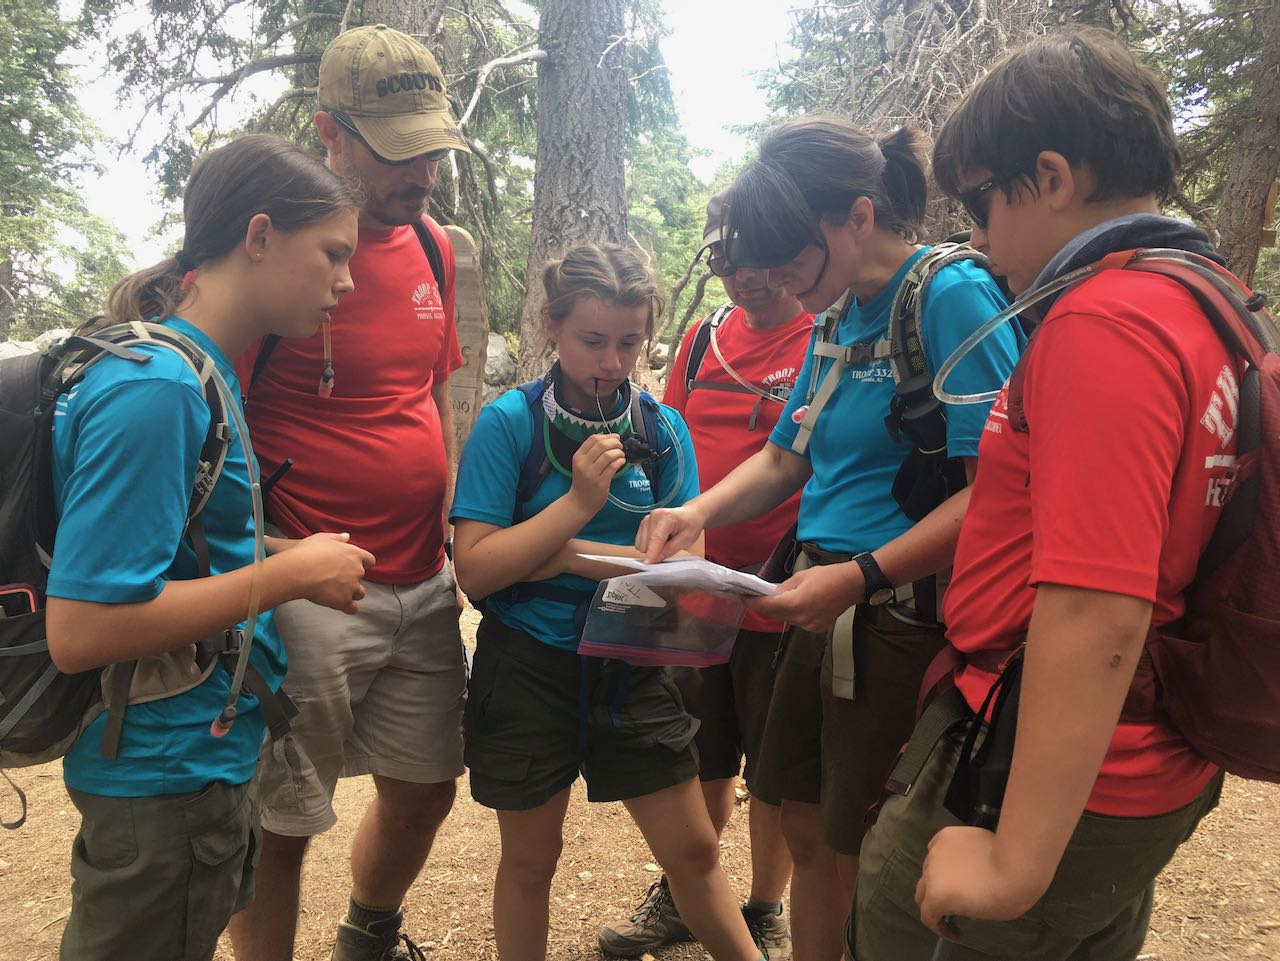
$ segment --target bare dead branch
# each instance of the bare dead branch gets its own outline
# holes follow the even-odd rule
[[[709,271],[704,271],[699,277],[696,284],[694,298],[685,310],[675,331],[668,342],[669,350],[667,362],[664,372],[664,377],[669,377],[677,350],[687,328],[690,320],[701,302],[705,288],[712,275]]]
[[[344,33],[349,29],[351,17],[357,6],[360,0],[349,0],[340,19],[339,28],[339,33]]]
[[[597,69],[602,69],[604,65],[604,61],[613,50],[621,44],[626,43],[627,39],[624,35],[619,35],[614,37],[610,43],[604,49],[596,65]]]
[[[458,127],[465,127],[470,120],[477,106],[489,76],[496,70],[506,67],[545,60],[547,56],[546,52],[540,48],[521,52],[514,52],[506,56],[494,59],[483,65],[477,73],[476,83],[469,102],[458,121]]]

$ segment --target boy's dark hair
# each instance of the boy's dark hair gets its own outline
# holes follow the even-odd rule
[[[921,133],[905,126],[877,140],[838,115],[817,113],[779,124],[768,131],[761,142],[759,156],[738,175],[726,197],[727,257],[740,266],[774,267],[790,261],[808,244],[823,242],[818,223],[824,218],[835,224],[845,223],[854,200],[866,196],[872,203],[876,225],[913,241],[924,219],[927,199],[925,147]]]
[[[185,230],[182,249],[176,255],[124,277],[110,293],[106,308],[106,323],[167,318],[182,300],[181,281],[186,272],[224,257],[243,240],[250,220],[258,213],[267,213],[275,227],[287,233],[312,225],[344,209],[358,209],[358,198],[350,186],[320,161],[277,135],[248,133],[201,156],[193,166],[183,196]]]
[[[1173,188],[1180,161],[1165,85],[1154,71],[1139,62],[1119,37],[1103,29],[1087,28],[1040,37],[1008,53],[964,95],[936,137],[932,166],[939,188],[956,198],[975,174],[985,171],[998,181],[1004,177],[1006,194],[1017,188],[1017,174],[1031,180],[1039,153],[1048,149],[1062,154],[1072,166],[1086,165],[1095,177],[1095,188],[1087,201],[1154,195],[1163,201]]]

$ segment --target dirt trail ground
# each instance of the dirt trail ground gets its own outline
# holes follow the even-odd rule
[[[1235,961],[1239,959],[1280,959],[1280,787],[1229,779],[1222,803],[1160,879],[1154,923],[1141,961]],[[601,924],[621,917],[658,875],[642,839],[620,805],[588,805],[580,788],[575,789],[565,828],[565,850],[553,887],[549,960],[598,959],[594,935]],[[31,815],[25,828],[0,835],[0,890],[4,890],[5,916],[0,926],[0,961],[42,961],[56,957],[60,933],[69,908],[68,857],[78,818],[62,787],[60,763],[12,773],[30,793]],[[441,831],[433,857],[406,901],[406,927],[432,957],[454,961],[495,960],[490,899],[499,850],[494,815],[470,800],[464,778],[455,810]],[[340,825],[315,841],[304,883],[297,961],[328,961],[333,929],[348,894],[347,862],[352,831],[372,791],[367,778],[341,783],[336,801]],[[746,819],[739,810],[723,840],[723,862],[736,890],[745,895],[749,880]],[[658,952],[657,961],[700,961],[707,956],[694,944]],[[12,799],[5,785],[0,792],[0,814],[12,817]],[[229,946],[224,942],[217,961],[232,961]]]

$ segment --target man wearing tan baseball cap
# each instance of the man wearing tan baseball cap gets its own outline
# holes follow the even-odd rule
[[[313,531],[340,530],[375,556],[356,615],[329,616],[312,603],[282,605],[274,614],[289,655],[288,689],[300,709],[287,738],[264,750],[260,765],[262,840],[255,903],[233,918],[230,928],[237,961],[288,961],[293,958],[301,871],[309,839],[336,823],[332,800],[338,777],[371,774],[375,791],[353,843],[351,901],[346,917],[338,921],[333,961],[378,961],[408,957],[412,942],[401,931],[403,898],[424,864],[436,832],[453,805],[456,778],[463,773],[461,727],[465,674],[454,576],[445,555],[453,430],[446,380],[462,363],[454,322],[454,258],[448,236],[424,211],[442,159],[469,148],[450,113],[444,78],[433,55],[416,40],[381,24],[348,30],[331,42],[321,59],[316,127],[332,169],[354,183],[362,199],[359,242],[349,265],[356,289],[331,314],[331,321],[314,337],[262,342],[238,362],[256,451],[266,473],[291,458],[293,465],[272,488],[266,503],[277,550]]]

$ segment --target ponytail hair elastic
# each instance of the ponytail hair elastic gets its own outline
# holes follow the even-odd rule
[[[175,255],[175,260],[178,267],[183,273],[180,283],[180,291],[185,292],[189,290],[194,283],[196,275],[196,265],[184,248]]]

